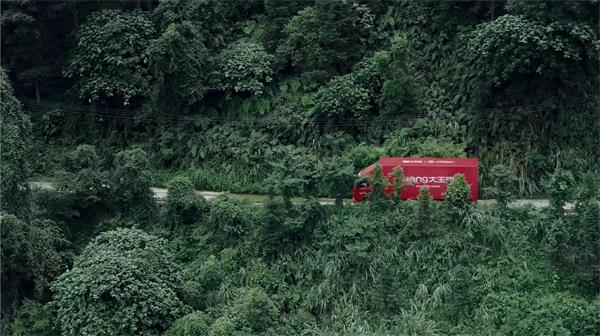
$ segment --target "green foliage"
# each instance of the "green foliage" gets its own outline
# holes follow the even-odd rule
[[[389,176],[390,176],[392,183],[392,187],[394,195],[394,199],[395,198],[399,199],[401,191],[408,183],[404,175],[404,170],[399,166],[393,169]]]
[[[373,190],[368,194],[368,199],[374,201],[379,201],[383,200],[387,196],[385,192],[389,184],[388,179],[384,175],[380,164],[376,163],[372,174],[368,178],[369,184]]]
[[[507,294],[491,295],[484,299],[483,310],[493,317],[497,332],[502,335],[593,335],[600,325],[599,305],[598,301],[590,303],[566,293],[547,294],[541,293],[534,293],[527,295],[505,293]]]
[[[24,182],[29,173],[30,167],[27,161],[28,153],[30,146],[29,137],[30,139],[31,124],[29,118],[22,110],[19,102],[14,95],[14,92],[8,78],[2,69],[0,69],[0,149],[0,160],[2,163],[0,166],[0,194],[2,210],[24,217],[29,211],[23,206],[27,203],[28,195],[28,187]]]
[[[496,139],[505,137],[515,139],[519,136],[524,136],[532,129],[540,135],[543,131],[550,139],[553,128],[547,126],[549,121],[556,121],[560,115],[571,113],[573,109],[569,104],[594,104],[594,97],[587,94],[598,83],[597,60],[593,55],[597,54],[599,46],[597,32],[588,24],[560,20],[549,22],[542,22],[522,16],[506,14],[493,21],[481,24],[469,34],[469,40],[465,53],[466,60],[462,75],[463,83],[457,101],[468,106],[467,111],[472,117],[471,132],[477,138]],[[543,7],[546,3],[536,3],[530,7]],[[537,15],[546,16],[543,8]],[[524,122],[531,126],[523,127]],[[573,100],[575,96],[583,98]],[[580,111],[588,107],[580,107]]]
[[[433,206],[431,197],[427,188],[421,187],[419,191],[416,201],[417,201],[417,207],[415,212],[417,225],[415,227],[412,234],[415,237],[421,238],[425,236],[431,231]]]
[[[563,213],[563,207],[567,201],[572,200],[572,196],[574,193],[575,183],[574,178],[571,172],[560,169],[557,169],[549,176],[545,182],[552,209],[555,214],[560,215]]]
[[[265,182],[268,186],[270,195],[282,195],[285,204],[290,205],[292,197],[299,196],[303,194],[308,195],[311,191],[309,181],[309,176],[312,172],[314,162],[308,161],[306,156],[302,155],[299,151],[290,148],[286,148],[279,154],[280,156],[276,162],[271,163],[274,172]]]
[[[466,151],[465,144],[456,142],[450,139],[443,140],[444,137],[439,135],[433,136],[425,136],[422,134],[417,134],[418,130],[406,128],[402,128],[394,132],[387,134],[384,144],[386,155],[391,156],[407,157],[411,156],[424,157],[466,157]],[[435,125],[426,125],[430,129]],[[450,125],[445,126],[449,127]]]
[[[379,102],[382,109],[382,114],[387,115],[397,115],[403,112],[415,112],[410,110],[415,108],[415,94],[414,90],[413,79],[409,73],[406,64],[407,48],[408,42],[405,37],[399,37],[394,40],[392,44],[390,54],[392,63],[390,67],[388,78],[383,84],[381,90],[381,96]]]
[[[54,330],[54,322],[52,314],[48,306],[44,306],[37,302],[26,299],[15,313],[14,320],[10,327],[12,336],[56,336],[60,335]]]
[[[233,44],[219,55],[221,65],[220,72],[223,77],[223,88],[238,93],[246,93],[252,95],[258,96],[262,95],[266,84],[272,81],[272,71],[271,66],[272,56],[267,53],[261,45],[255,42],[240,41]]]
[[[114,200],[120,208],[124,209],[147,206],[152,204],[152,197],[150,189],[150,182],[148,170],[149,161],[146,152],[137,148],[130,150],[124,150],[117,153],[114,159],[114,169],[112,175],[112,191],[114,196]]]
[[[172,1],[64,2],[13,1],[2,5],[2,62],[16,88],[13,94],[6,76],[2,76],[2,172],[2,245],[2,334],[145,335],[172,334],[245,335],[593,335],[598,328],[599,256],[597,248],[600,216],[596,176],[600,157],[598,102],[598,1],[450,1],[304,0]],[[316,199],[290,201],[292,197],[316,195],[346,197],[357,170],[384,156],[479,157],[481,187],[504,204],[512,196],[553,196],[554,212],[527,207],[498,209],[481,204],[470,206],[467,183],[450,184],[446,202],[433,202],[423,189],[417,201],[369,203],[338,207],[321,206]],[[284,206],[275,197],[263,207],[224,196],[204,203],[192,189],[283,194]],[[25,180],[32,174],[29,165],[42,176],[61,169],[56,190],[34,191],[31,210]],[[62,231],[75,251],[83,251],[73,267],[56,284],[54,301],[43,287],[69,264]],[[170,186],[166,206],[153,206],[149,186]],[[557,167],[572,173],[573,179],[558,176],[548,189],[541,181]],[[560,203],[575,196],[576,212],[556,217]],[[398,188],[380,176],[374,187],[379,194]],[[167,243],[130,228],[142,227],[170,239]],[[508,170],[517,178],[519,192],[510,193],[513,182]],[[79,106],[67,102],[75,96],[87,101]],[[36,298],[14,314],[22,299]],[[108,109],[128,104],[132,110]]]
[[[166,220],[169,224],[171,231],[178,225],[189,225],[199,221],[202,215],[205,211],[207,207],[205,199],[200,195],[196,194],[193,185],[189,179],[183,178],[175,178],[168,185],[166,212]]]
[[[174,261],[173,256],[166,248],[165,241],[139,230],[119,229],[99,234],[81,253],[76,260],[73,268],[59,277],[53,285],[54,297],[58,313],[57,318],[62,335],[79,335],[83,334],[106,335],[120,335],[157,334],[165,330],[187,310],[179,297],[182,285],[178,270],[178,266]]]
[[[336,77],[326,86],[319,90],[315,97],[315,104],[313,112],[314,116],[318,118],[334,118],[339,120],[358,119],[365,118],[370,107],[369,100],[368,91],[355,83],[353,79],[350,75]]]
[[[96,151],[96,148],[92,145],[85,144],[79,145],[76,149],[66,154],[65,157],[64,167],[66,171],[72,173],[80,171],[84,169],[97,169],[100,163],[100,159]]]
[[[196,311],[191,313],[184,316],[176,321],[164,334],[164,336],[187,336],[208,335],[209,329],[211,325],[211,320],[209,316],[204,313],[200,311]]]
[[[284,29],[285,39],[277,48],[277,55],[282,60],[290,60],[293,67],[316,75],[316,79],[327,77],[327,73],[334,74],[344,73],[367,52],[368,47],[373,37],[373,18],[368,7],[349,0],[337,1],[325,1],[316,1],[315,6],[308,6],[301,10],[286,24]]]
[[[507,0],[505,7],[507,12],[514,15],[519,15],[544,22],[563,21],[585,22],[594,25],[598,23],[594,21],[593,8],[597,6],[596,1],[562,2],[548,1],[543,0],[539,1]]]
[[[471,189],[469,185],[466,180],[464,175],[459,173],[454,176],[452,180],[448,182],[446,191],[444,194],[444,201],[448,206],[449,210],[454,214],[454,218],[457,219],[461,212],[469,208],[471,204]]]
[[[226,197],[220,196],[212,202],[211,202],[205,223],[206,227],[214,232],[214,240],[225,243],[233,241],[242,237],[249,232],[251,214],[249,213],[248,209],[241,204],[234,202]]]
[[[279,311],[275,304],[263,290],[259,288],[251,288],[245,293],[233,302],[232,306],[224,313],[233,323],[236,329],[242,331],[248,331],[253,334],[263,332],[276,323]]]
[[[318,167],[319,182],[321,190],[326,191],[327,195],[333,196],[336,201],[336,205],[342,205],[342,199],[349,196],[350,192],[350,186],[355,182],[356,178],[354,165],[346,158],[342,157],[334,157],[325,161],[321,161]]]
[[[112,102],[127,105],[136,99],[147,94],[150,77],[147,64],[148,60],[144,51],[148,42],[154,35],[154,26],[146,14],[140,11],[125,12],[116,10],[106,10],[93,13],[77,32],[76,39],[76,45],[70,57],[69,63],[65,69],[65,75],[77,79],[75,90],[81,99],[91,102]]]
[[[209,48],[220,48],[224,46],[226,42],[226,34],[225,17],[227,9],[233,8],[232,4],[225,4],[219,1],[209,0],[193,1],[177,0],[171,1],[161,1],[153,13],[155,19],[162,30],[166,29],[172,24],[179,24],[183,22],[189,22],[193,24],[196,30],[202,33],[200,42],[204,43]]]
[[[508,167],[502,164],[499,164],[492,167],[490,171],[490,175],[493,182],[493,186],[488,188],[487,191],[491,197],[495,198],[501,208],[506,209],[508,203],[513,197],[515,189],[516,182],[514,177],[512,173]]]
[[[348,151],[344,152],[343,156],[347,158],[352,162],[356,168],[366,167],[374,162],[379,160],[381,157],[386,156],[386,152],[384,148],[379,147],[371,145],[361,144],[351,147]]]
[[[25,297],[42,299],[47,297],[50,282],[62,272],[66,265],[66,256],[64,252],[67,244],[62,234],[56,224],[49,220],[37,220],[32,223],[26,223],[13,215],[4,213],[0,214],[1,242],[2,247],[1,252],[2,265],[1,272],[2,292],[3,296],[2,303],[2,313],[10,315],[10,306],[17,305]]]
[[[168,112],[176,114],[180,114],[182,110],[202,100],[210,87],[209,80],[209,74],[213,70],[209,53],[203,43],[201,34],[192,23],[186,21],[169,25],[159,38],[153,41],[147,50],[149,65],[156,81],[152,93],[152,104],[158,114],[164,114]]]

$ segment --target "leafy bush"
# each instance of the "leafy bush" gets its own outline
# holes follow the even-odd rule
[[[388,134],[387,138],[384,144],[385,151],[388,156],[410,157],[410,156],[425,157],[466,157],[465,144],[459,144],[448,141],[441,141],[430,137],[424,138],[417,136],[416,139],[412,139],[412,136],[405,131],[405,129],[401,129],[399,132]]]
[[[150,180],[148,170],[148,156],[142,149],[136,149],[120,151],[115,155],[114,164],[114,170],[112,174],[112,181],[114,200],[120,208],[125,209],[129,207],[142,207],[146,206],[152,202],[152,198],[150,190]]]
[[[2,314],[10,313],[11,306],[16,305],[24,298],[47,298],[50,282],[64,270],[68,259],[65,252],[67,244],[62,233],[55,223],[49,220],[37,220],[31,223],[24,222],[12,214],[0,213],[1,243],[2,247],[1,252],[2,265],[1,274],[3,299],[2,300]]]
[[[571,172],[558,169],[549,176],[545,182],[552,208],[555,214],[559,215],[563,213],[563,207],[567,201],[571,200],[574,193],[575,183],[574,178]]]
[[[358,144],[360,145],[350,148],[350,150],[345,152],[343,156],[347,156],[356,168],[361,169],[366,167],[374,163],[380,159],[380,157],[386,156],[386,151],[382,148],[370,145],[362,144]]]
[[[250,210],[238,203],[233,201],[225,196],[219,196],[209,204],[209,211],[203,224],[214,233],[214,239],[225,244],[230,243],[249,233],[253,216]]]
[[[308,72],[325,72],[342,73],[347,70],[366,53],[369,44],[372,40],[373,34],[373,17],[368,7],[352,1],[331,1],[318,2],[313,6],[308,6],[301,10],[287,22],[283,30],[285,37],[284,41],[277,47],[277,55],[280,60],[289,60],[295,68]]]
[[[80,145],[74,150],[66,154],[65,157],[64,167],[66,171],[74,173],[84,169],[97,169],[100,163],[100,159],[98,155],[94,146],[85,144],[84,145]]]
[[[208,335],[209,329],[211,324],[211,320],[209,316],[204,313],[199,311],[195,311],[182,317],[175,322],[164,334],[164,336],[189,336]]]
[[[245,294],[234,301],[225,314],[235,325],[237,329],[248,330],[254,333],[258,333],[263,332],[274,325],[278,320],[279,311],[275,304],[263,290],[259,288],[250,288]]]
[[[135,229],[119,229],[99,234],[85,249],[76,260],[73,268],[61,276],[53,283],[54,299],[58,311],[57,320],[63,335],[79,335],[87,333],[97,335],[118,335],[157,334],[165,330],[187,310],[179,297],[182,286],[177,264],[173,261],[173,256],[166,248],[165,241]]]
[[[318,167],[318,171],[320,186],[321,190],[325,191],[327,195],[335,197],[336,205],[342,205],[342,199],[350,195],[350,187],[356,179],[355,169],[351,162],[347,158],[341,157],[335,157],[327,160],[321,161]]]
[[[420,190],[416,200],[417,202],[417,208],[415,213],[417,226],[413,229],[412,236],[420,238],[425,237],[431,231],[432,219],[432,201],[431,197],[427,188],[423,187]]]
[[[471,198],[471,189],[468,183],[467,183],[464,175],[459,173],[454,176],[452,180],[448,183],[446,192],[444,193],[445,201],[449,206],[455,209],[463,209],[470,204]]]
[[[488,314],[492,315],[498,332],[505,335],[593,335],[600,325],[600,315],[598,314],[600,307],[598,302],[589,302],[566,293],[546,294],[540,292],[528,295],[516,294],[508,294],[490,295],[484,299],[483,310]]]
[[[379,201],[383,200],[387,196],[385,192],[389,184],[388,179],[384,175],[380,164],[376,163],[372,174],[368,176],[369,184],[373,190],[368,194],[368,199],[374,201]]]
[[[492,167],[490,171],[490,175],[493,182],[493,186],[487,188],[487,192],[496,199],[498,203],[501,208],[506,208],[513,195],[515,189],[516,181],[508,167],[501,164],[499,164]]]
[[[186,178],[179,177],[172,180],[168,186],[166,212],[166,221],[170,223],[171,231],[177,225],[188,225],[200,220],[200,217],[205,210],[207,206],[204,198],[196,193],[190,180]]]
[[[220,57],[221,67],[220,71],[223,77],[223,87],[227,90],[232,90],[236,93],[240,92],[258,96],[263,93],[265,85],[272,80],[272,71],[271,66],[272,56],[268,54],[260,44],[252,42],[241,41],[233,44],[221,53]]]
[[[332,118],[336,120],[359,120],[366,117],[370,107],[368,91],[355,83],[351,76],[347,75],[334,78],[329,84],[318,91],[315,97],[315,105],[312,114],[318,120],[328,118]]]
[[[286,147],[280,154],[280,158],[276,161],[271,163],[274,172],[265,182],[269,189],[269,194],[282,196],[285,204],[291,206],[291,198],[295,196],[307,195],[315,191],[310,183],[310,175],[312,174],[316,160],[312,161],[306,160],[310,157],[303,155],[300,151],[290,147]]]
[[[10,327],[12,336],[57,336],[59,335],[54,328],[54,317],[49,306],[44,306],[36,301],[25,300],[15,313],[14,319]]]

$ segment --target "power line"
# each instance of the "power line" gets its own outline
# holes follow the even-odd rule
[[[259,118],[253,117],[248,118],[225,116],[176,116],[164,113],[148,113],[142,110],[107,108],[96,108],[89,106],[51,102],[40,102],[27,98],[20,98],[21,102],[30,109],[38,111],[58,109],[62,112],[75,114],[80,113],[90,114],[102,117],[127,120],[138,120],[142,119],[164,123],[181,124],[185,123],[194,124],[201,122],[227,124],[253,125],[283,123],[293,125],[309,124],[313,126],[333,126],[346,127],[359,125],[390,124],[407,121],[413,121],[419,118],[427,117],[427,115],[412,113],[394,116],[379,116],[342,120],[331,118],[305,118],[301,120],[292,120],[283,116],[272,116]],[[592,104],[595,102],[584,102],[558,107],[554,106],[542,107],[533,104],[516,106],[508,106],[477,111],[477,113],[492,113],[498,117],[515,116],[513,109],[519,108],[519,112],[532,113],[536,112],[551,111],[557,108],[574,108]],[[538,108],[521,109],[525,106],[537,107]]]

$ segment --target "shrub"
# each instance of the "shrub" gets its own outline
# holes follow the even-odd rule
[[[211,323],[210,317],[204,313],[199,311],[196,311],[191,313],[184,316],[176,321],[164,334],[164,336],[193,336],[208,335]]]
[[[379,163],[376,163],[374,169],[373,174],[368,177],[369,183],[373,190],[368,194],[368,200],[378,201],[382,200],[386,197],[385,190],[388,186],[388,181],[383,174],[382,169]]]
[[[84,334],[103,335],[123,335],[154,334],[163,331],[185,312],[186,308],[180,299],[181,281],[173,255],[166,249],[165,241],[137,229],[120,229],[99,234],[85,249],[76,260],[73,268],[58,278],[53,284],[54,297],[58,312],[57,319],[63,335],[80,335]]]
[[[215,235],[215,240],[224,244],[231,243],[245,234],[249,232],[251,223],[252,215],[250,211],[239,204],[230,199],[225,196],[219,196],[209,204],[209,211],[205,223],[206,227],[211,229]]]
[[[455,175],[451,181],[447,185],[447,189],[445,193],[444,192],[445,201],[451,208],[461,210],[465,209],[469,205],[471,204],[471,190],[468,184],[464,175],[460,173]]]
[[[465,144],[461,143],[457,143],[450,139],[446,140],[439,136],[435,138],[431,137],[425,137],[421,134],[413,134],[414,129],[403,128],[386,136],[384,146],[386,155],[391,156],[399,156],[403,157],[408,156],[431,157],[466,157],[466,151]]]
[[[32,297],[43,298],[47,292],[50,282],[64,270],[66,262],[64,252],[67,243],[58,227],[51,220],[38,220],[32,223],[27,223],[11,214],[0,213],[1,258],[2,311],[3,315],[11,306],[16,305],[25,297]]]
[[[489,294],[483,301],[482,310],[493,317],[499,334],[520,336],[533,335],[594,335],[600,326],[600,302],[589,302],[566,293],[545,294],[540,292],[527,295],[520,293]]]
[[[29,300],[25,300],[15,313],[13,321],[10,328],[12,332],[11,336],[56,336],[60,335],[54,329],[54,318],[49,307],[34,301]]]
[[[237,328],[247,328],[256,333],[264,332],[277,322],[279,311],[275,304],[261,288],[251,288],[242,296],[235,301],[231,307],[227,310],[226,315],[235,323]]]
[[[99,167],[100,160],[95,147],[91,145],[84,144],[76,147],[76,149],[66,154],[64,162],[64,167],[66,171],[74,173],[84,169],[95,169]]]
[[[370,107],[369,100],[369,94],[368,90],[355,83],[350,75],[346,75],[336,77],[326,86],[322,87],[317,93],[315,100],[315,106],[312,114],[317,118],[333,118],[339,120],[352,120],[365,118]]]
[[[395,198],[398,199],[400,198],[400,194],[402,190],[408,183],[404,175],[404,171],[402,167],[398,166],[393,169],[390,175],[392,179],[392,186]]]
[[[342,205],[342,199],[350,195],[351,186],[356,179],[355,169],[351,162],[347,158],[339,157],[336,157],[321,161],[318,168],[319,174],[320,185],[327,194],[327,195],[335,198],[336,205]]]
[[[246,42],[242,41],[233,44],[220,55],[221,68],[221,72],[224,77],[224,88],[232,90],[235,92],[241,92],[248,93],[252,95],[262,95],[265,84],[271,81],[272,71],[271,66],[272,56],[267,53],[261,45],[254,42]]]
[[[351,162],[353,163],[356,168],[360,169],[364,168],[380,159],[382,157],[386,155],[385,149],[378,147],[372,146],[360,143],[358,146],[352,148],[344,153],[344,156],[348,157]]]
[[[491,196],[495,198],[501,208],[506,208],[514,193],[516,188],[516,180],[508,167],[502,164],[499,164],[492,167],[490,171],[491,179],[494,186],[487,188],[487,190]]]
[[[416,232],[413,232],[413,236],[418,237],[422,237],[426,236],[431,229],[432,219],[431,221],[432,211],[432,200],[428,190],[426,187],[421,187],[416,202],[417,206],[416,211],[417,225]]]
[[[308,157],[297,150],[286,147],[280,154],[280,159],[272,164],[274,172],[265,182],[269,187],[269,194],[274,195],[281,195],[286,206],[291,207],[291,198],[295,196],[299,196],[303,194],[307,195],[310,190],[309,180],[311,177],[314,162],[307,161]]]
[[[557,215],[563,214],[563,207],[567,201],[569,201],[574,192],[575,183],[574,178],[571,172],[559,169],[558,169],[546,179],[545,184],[553,213]]]
[[[151,42],[146,51],[149,60],[149,64],[155,79],[151,96],[152,105],[158,114],[166,114],[165,112],[181,114],[191,105],[201,100],[209,89],[209,74],[213,69],[207,49],[202,40],[202,33],[189,21],[170,24],[159,37]]]
[[[166,221],[170,223],[170,228],[172,232],[176,225],[188,225],[198,221],[202,213],[206,210],[207,206],[206,202],[202,196],[196,193],[191,182],[188,178],[179,177],[172,180],[168,186],[166,212]]]
[[[120,208],[125,209],[134,208],[138,206],[146,206],[152,202],[152,198],[150,188],[150,178],[148,170],[148,157],[145,151],[138,149],[119,151],[115,156],[114,165],[114,170],[112,175],[114,200]]]

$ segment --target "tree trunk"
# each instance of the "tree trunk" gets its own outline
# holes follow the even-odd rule
[[[36,99],[36,103],[39,104],[40,104],[41,100],[40,94],[39,83],[37,80],[35,81],[34,82],[35,93]]]

